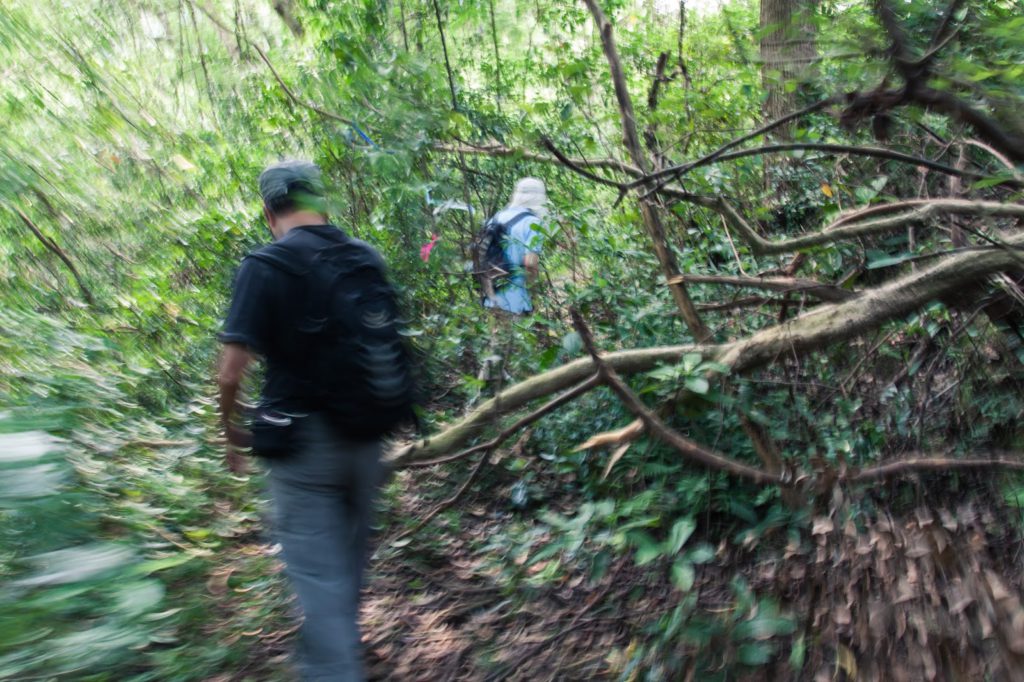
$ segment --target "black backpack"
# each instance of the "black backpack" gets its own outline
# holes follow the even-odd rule
[[[252,255],[303,278],[305,293],[304,310],[298,330],[304,341],[293,356],[290,369],[300,383],[304,401],[310,408],[328,411],[343,433],[355,438],[375,439],[389,434],[404,424],[415,422],[416,391],[411,353],[403,336],[396,292],[386,278],[383,260],[372,247],[337,230],[331,230],[330,237],[307,231],[299,237],[267,247]]]
[[[523,211],[504,223],[496,219],[496,215],[487,220],[476,239],[477,273],[480,284],[484,292],[488,292],[488,285],[495,290],[499,288],[501,284],[513,271],[517,264],[510,263],[506,254],[506,241],[511,229],[525,218],[534,216],[533,212],[524,208]]]

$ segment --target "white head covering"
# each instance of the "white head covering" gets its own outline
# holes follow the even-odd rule
[[[530,210],[540,218],[544,218],[548,212],[548,200],[545,186],[542,180],[531,177],[526,177],[519,180],[516,184],[508,208],[525,208]]]

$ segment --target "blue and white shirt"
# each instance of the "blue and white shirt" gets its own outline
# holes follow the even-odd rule
[[[494,307],[495,303],[501,309],[517,315],[532,312],[533,308],[526,284],[526,277],[522,267],[526,254],[531,253],[540,255],[543,243],[543,234],[540,230],[541,218],[531,215],[522,219],[511,227],[505,245],[505,255],[515,267],[512,273],[495,292],[495,301],[486,298],[484,302],[485,307]],[[494,218],[507,224],[526,209],[519,207],[510,207],[499,211]]]

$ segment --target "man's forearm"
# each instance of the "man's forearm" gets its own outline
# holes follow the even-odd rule
[[[219,405],[222,425],[226,427],[231,424],[236,411],[237,398],[239,387],[238,382],[222,381],[220,384]]]

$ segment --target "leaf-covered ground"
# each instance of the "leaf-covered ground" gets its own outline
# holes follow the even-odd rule
[[[1024,614],[1019,566],[1022,544],[1013,519],[1020,511],[1001,502],[995,484],[972,479],[961,493],[941,499],[923,492],[935,481],[920,481],[902,512],[855,513],[841,491],[834,491],[825,511],[796,532],[781,527],[750,542],[751,534],[716,538],[723,527],[711,518],[697,533],[715,546],[714,557],[697,567],[691,590],[683,594],[667,575],[638,566],[630,555],[616,561],[598,578],[562,555],[535,562],[527,553],[512,559],[524,580],[510,583],[494,538],[505,538],[524,515],[511,507],[512,486],[494,475],[457,502],[458,513],[442,514],[413,536],[401,534],[457,485],[443,480],[454,473],[439,470],[428,476],[399,473],[391,489],[401,489],[379,535],[363,603],[362,621],[370,678],[378,680],[589,680],[600,679],[1013,680],[1024,674]],[[226,554],[205,585],[225,616],[216,629],[226,645],[248,640],[252,657],[247,667],[224,679],[288,679],[287,653],[295,627],[289,625],[286,590],[276,578],[234,581],[236,574],[252,574],[253,562],[276,573],[282,569],[271,541],[248,538]],[[231,615],[269,600],[278,604],[269,623],[249,632],[236,629],[254,620]],[[556,580],[535,588],[528,580],[558,559],[571,566]],[[554,504],[569,511],[579,500],[561,499]]]

